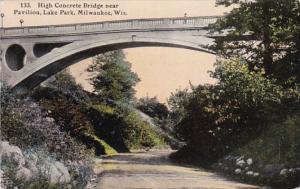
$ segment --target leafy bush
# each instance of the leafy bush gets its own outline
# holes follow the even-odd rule
[[[150,125],[143,121],[141,119],[136,113],[129,109],[124,107],[123,108],[116,106],[114,107],[103,104],[97,104],[99,105],[94,105],[85,111],[91,120],[94,126],[95,131],[97,136],[99,136],[115,149],[120,152],[126,152],[133,148],[150,148],[154,146],[159,144],[160,139],[159,137]]]
[[[92,129],[90,125],[89,121],[81,111],[81,110],[85,105],[84,103],[78,102],[73,97],[68,94],[54,88],[45,87],[41,87],[36,89],[32,95],[35,100],[38,101],[41,106],[46,110],[51,112],[50,114],[54,117],[56,122],[61,126],[62,130],[69,132],[72,136],[76,136],[83,132],[92,132]]]
[[[198,154],[198,158],[202,158],[209,163],[213,162],[234,149],[243,145],[263,131],[270,123],[277,122],[286,118],[286,116],[300,107],[299,100],[299,92],[295,89],[285,89],[275,84],[273,80],[265,78],[261,72],[250,72],[247,66],[236,62],[233,61],[229,62],[218,63],[216,70],[211,75],[220,81],[215,85],[201,85],[193,89],[187,101],[183,106],[186,113],[182,120],[176,126],[176,131],[183,140],[187,142],[188,148],[195,153]]]
[[[93,127],[92,122],[90,118],[84,111],[88,105],[83,101],[77,101],[75,97],[68,95],[70,94],[59,90],[56,88],[43,87],[36,89],[32,95],[46,111],[51,112],[51,117],[55,118],[55,122],[60,126],[63,131],[70,133],[71,136],[76,139],[82,143],[87,147],[95,150],[95,154],[98,155],[106,154],[106,148],[110,148],[108,146],[106,147],[100,138],[96,136]],[[90,103],[92,101],[87,101]]]
[[[166,105],[162,103],[159,102],[156,97],[151,98],[147,97],[139,99],[139,100],[136,105],[137,109],[141,110],[142,112],[159,121],[160,120],[166,119],[168,117],[169,111]]]
[[[96,150],[96,154],[99,155],[103,154],[108,155],[113,155],[117,154],[117,151],[108,144],[103,140],[101,139],[97,136],[93,134],[90,134],[86,133],[86,138],[91,139],[91,141],[94,145]],[[101,149],[101,151],[98,150]]]
[[[89,148],[95,148],[96,155],[107,154],[107,153],[111,154],[115,153],[115,149],[120,152],[127,152],[133,145],[135,148],[142,147],[151,147],[157,144],[158,142],[154,136],[156,136],[150,126],[141,120],[138,115],[132,116],[133,112],[127,107],[123,107],[116,105],[108,105],[104,104],[92,105],[95,101],[89,101],[88,103],[75,101],[73,97],[56,89],[45,87],[37,89],[33,95],[33,96],[46,111],[50,111],[51,116],[55,118],[55,122],[60,125],[61,129],[69,133],[73,137],[80,141]],[[130,135],[130,129],[133,129],[132,133],[139,133],[139,135]],[[130,120],[134,118],[134,122]]]
[[[183,90],[177,90],[175,93],[171,93],[171,95],[168,99],[168,105],[170,109],[169,116],[170,119],[174,125],[179,123],[182,120],[186,113],[185,108],[185,106],[188,102],[190,95],[187,88]]]
[[[1,138],[5,140],[5,139],[10,141],[12,143],[20,146],[23,147],[34,145],[38,145],[39,142],[43,140],[41,132],[38,130],[34,130],[31,133],[31,129],[27,127],[25,127],[22,118],[19,107],[21,104],[20,100],[16,98],[16,97],[5,83],[1,83],[1,99],[0,97],[1,103],[0,113],[1,121]]]
[[[72,98],[75,102],[86,102],[90,101],[90,98],[87,92],[83,90],[82,86],[76,83],[75,79],[70,73],[68,69],[66,69],[58,73],[51,78],[44,82],[47,84],[44,84],[50,88],[53,88],[62,93],[66,94]]]
[[[277,123],[271,124],[256,138],[245,145],[237,149],[231,153],[231,157],[244,157],[253,159],[254,164],[252,165],[250,169],[261,174],[258,178],[244,177],[240,175],[236,176],[248,181],[251,180],[259,184],[264,184],[276,188],[294,188],[300,185],[300,149],[300,111],[294,113],[294,114],[289,116],[284,120]],[[233,171],[224,171],[230,174],[236,169],[233,166]],[[223,165],[227,163],[226,158],[223,158]],[[288,171],[284,174],[280,174],[283,169]],[[271,170],[270,167],[274,167]]]
[[[244,146],[236,150],[235,154],[242,154],[248,157],[253,157],[256,162],[261,165],[270,164],[282,164],[288,167],[295,167],[300,166],[300,111],[297,114],[291,115],[285,120],[281,122],[270,125],[261,135]]]
[[[139,115],[134,112],[129,112],[129,113],[125,115],[124,120],[125,124],[127,125],[123,130],[122,134],[125,140],[125,143],[129,149],[138,149],[142,147],[145,148],[151,148],[160,144],[162,144],[161,138],[160,138],[152,127],[147,123],[140,118]]]
[[[88,154],[84,147],[71,138],[67,133],[60,131],[60,127],[54,123],[54,119],[50,117],[47,112],[42,112],[38,105],[29,99],[22,100],[13,95],[8,88],[2,88],[1,93],[1,126],[1,138],[24,149],[29,148],[41,146],[45,146],[48,150],[50,152],[54,153],[58,159],[84,159],[86,154]]]

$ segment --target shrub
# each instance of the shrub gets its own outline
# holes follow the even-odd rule
[[[95,134],[91,134],[87,133],[84,135],[86,135],[86,139],[90,141],[93,145],[95,149],[96,153],[96,155],[100,155],[102,154],[109,155],[113,155],[117,154],[117,151],[108,144],[108,143],[101,139],[97,136]]]
[[[53,153],[59,159],[85,159],[86,155],[91,153],[86,150],[84,146],[75,141],[71,136],[66,133],[61,131],[59,126],[55,124],[54,119],[46,112],[41,110],[38,105],[28,98],[24,100],[19,98],[15,96],[11,92],[9,88],[2,88],[1,93],[1,114],[1,135],[2,139],[9,141],[11,144],[15,144],[23,149],[32,148],[43,146],[47,148],[49,152]]]
[[[284,121],[272,124],[257,138],[251,141],[246,145],[236,150],[236,154],[242,154],[248,157],[253,157],[257,163],[262,165],[269,164],[282,164],[288,167],[295,167],[300,166],[300,110],[297,114],[291,115]]]
[[[167,102],[170,109],[169,116],[171,122],[175,125],[179,123],[184,117],[186,113],[185,106],[188,102],[190,95],[187,88],[183,90],[178,90],[174,93],[171,93],[170,97],[169,97]]]
[[[13,94],[11,90],[5,83],[1,83],[1,106],[0,110],[1,116],[0,114],[1,120],[1,139],[8,140],[12,143],[22,147],[37,145],[44,139],[40,131],[38,130],[32,130],[24,125],[22,116],[19,107],[21,106],[22,102]]]
[[[94,105],[87,109],[86,113],[93,123],[96,135],[103,139],[110,145],[115,149],[120,152],[126,152],[133,148],[150,148],[154,146],[159,144],[160,139],[159,137],[150,125],[143,121],[141,119],[134,111],[129,109],[130,108],[114,106],[114,107],[103,104],[97,104],[99,105]]]
[[[54,88],[45,87],[41,87],[34,91],[32,95],[35,100],[38,101],[41,106],[47,111],[51,112],[50,114],[54,117],[56,122],[60,125],[62,130],[69,132],[72,136],[76,137],[78,135],[83,132],[92,132],[92,129],[90,125],[89,121],[81,111],[82,108],[84,108],[85,104],[77,101],[73,97],[68,94]]]
[[[55,122],[60,126],[63,131],[70,133],[71,136],[76,139],[82,143],[87,147],[95,150],[95,154],[98,155],[106,154],[106,150],[107,146],[104,146],[105,143],[97,136],[96,136],[93,128],[92,119],[85,112],[88,106],[85,101],[77,101],[74,97],[55,88],[44,87],[40,88],[33,93],[33,96],[46,111],[50,111],[52,116],[55,118]]]
[[[250,72],[247,66],[236,62],[217,63],[216,70],[211,75],[220,81],[215,85],[201,85],[193,89],[187,101],[183,106],[185,111],[184,117],[175,127],[177,132],[182,139],[187,142],[188,149],[198,154],[198,158],[202,158],[213,162],[232,150],[245,144],[250,140],[258,136],[270,123],[274,123],[283,120],[292,112],[300,108],[299,91],[295,89],[284,89],[280,86],[276,85],[275,81],[264,77],[262,73],[258,72]]]
[[[166,119],[168,117],[169,111],[166,105],[162,103],[159,102],[156,97],[151,98],[147,97],[143,98],[141,98],[137,103],[136,107],[144,113],[155,119],[159,121],[160,120]]]
[[[65,94],[69,96],[76,102],[86,102],[91,101],[87,92],[83,90],[82,86],[76,83],[75,78],[71,75],[69,70],[67,69],[66,69],[53,76],[53,78],[48,79],[50,80],[45,81],[47,87],[48,86],[50,87],[48,88],[53,88],[60,92]]]
[[[126,114],[124,118],[124,120],[126,127],[123,128],[123,130],[122,134],[125,141],[126,146],[130,149],[148,148],[151,148],[158,145],[162,143],[160,136],[158,136],[154,129],[147,123],[140,118],[139,115],[134,112],[129,112],[131,113]]]

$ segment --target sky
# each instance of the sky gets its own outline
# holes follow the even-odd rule
[[[87,0],[83,1],[77,0],[39,0],[27,0],[31,8],[27,8],[24,0],[0,0],[0,13],[4,13],[3,23],[4,27],[11,27],[20,26],[20,19],[24,20],[23,26],[30,26],[75,23],[92,22],[110,20],[117,20],[139,18],[182,17],[185,13],[189,16],[203,16],[222,15],[226,12],[230,12],[230,8],[219,7],[215,7],[215,0],[117,0]],[[125,49],[127,60],[132,63],[132,70],[138,74],[141,80],[135,88],[137,97],[139,98],[147,96],[152,97],[156,95],[161,102],[165,102],[169,95],[177,89],[183,89],[189,86],[190,81],[193,85],[216,82],[209,75],[208,71],[213,69],[213,64],[215,61],[215,56],[207,53],[183,49],[160,47],[147,47],[139,48]],[[66,12],[75,9],[64,8],[47,8],[38,7],[38,3],[43,3],[44,6],[50,3],[54,7],[56,3],[59,6],[78,4],[81,6],[88,5],[92,6],[96,4],[110,5],[118,8],[108,8],[102,9],[103,11],[120,10],[126,14],[124,15],[96,16],[68,15],[26,15],[25,11],[46,10],[62,10]],[[88,74],[84,71],[91,62],[91,59],[87,59],[70,67],[71,73],[75,76],[76,80],[88,90],[93,90],[88,80]],[[91,8],[88,10],[97,10]],[[18,14],[23,11],[22,15]]]

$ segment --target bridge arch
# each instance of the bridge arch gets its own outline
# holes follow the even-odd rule
[[[59,48],[55,48],[48,53],[42,56],[16,73],[17,77],[12,77],[10,85],[14,87],[17,92],[22,93],[36,86],[51,76],[59,72],[69,66],[87,58],[95,56],[95,55],[109,51],[128,48],[143,47],[168,47],[181,48],[199,51],[208,53],[215,54],[214,52],[207,49],[197,43],[189,41],[180,40],[172,38],[171,39],[150,37],[139,37],[135,35],[131,35],[130,37],[116,38],[95,40],[79,41],[68,44]],[[208,38],[204,37],[204,42]]]

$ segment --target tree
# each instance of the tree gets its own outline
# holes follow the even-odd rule
[[[214,85],[201,85],[193,88],[191,93],[187,99],[182,105],[185,112],[183,117],[175,127],[175,130],[180,139],[184,140],[189,148],[200,155],[197,157],[203,157],[205,161],[213,161],[223,156],[227,153],[243,145],[257,136],[270,125],[280,122],[299,110],[300,104],[300,92],[292,88],[284,90],[282,86],[275,84],[275,79],[269,79],[263,76],[262,72],[253,72],[249,70],[247,65],[242,64],[238,61],[231,61],[227,62],[217,62],[216,69],[211,76],[219,81]]]
[[[134,86],[140,81],[136,73],[131,71],[131,64],[125,60],[125,55],[122,51],[118,50],[109,52],[99,55],[94,58],[93,63],[88,69],[88,71],[94,73],[94,75],[91,80],[94,87],[94,90],[101,99],[105,100],[109,99],[115,101],[132,101],[135,93]]]
[[[57,89],[57,90],[69,95],[73,97],[77,102],[82,101],[88,102],[90,99],[88,95],[88,91],[87,93],[80,84],[76,83],[76,81],[74,77],[71,74],[69,69],[66,69],[62,71],[53,76],[50,81],[48,81],[47,85],[50,87]]]
[[[72,90],[73,88],[77,88],[81,86],[77,84],[75,79],[70,73],[69,69],[66,69],[58,73],[54,76],[54,80],[51,82],[49,83],[51,84],[57,88],[61,90],[65,90],[67,89]]]
[[[299,83],[300,79],[300,20],[300,2],[297,0],[259,0],[253,1],[229,0],[218,0],[216,4],[225,6],[238,5],[236,9],[235,7],[225,18],[221,19],[215,24],[212,27],[215,32],[227,31],[228,32],[225,36],[217,39],[214,48],[220,55],[226,58],[237,56],[243,58],[251,70],[263,70],[267,76],[272,76],[278,78],[286,84],[293,83]]]
[[[156,97],[151,98],[147,97],[146,97],[139,99],[139,100],[137,104],[137,109],[141,110],[143,112],[153,118],[157,118],[159,120],[165,119],[168,117],[169,111],[166,105],[162,103],[160,103]]]
[[[170,118],[174,124],[175,124],[179,123],[184,116],[186,112],[185,110],[185,106],[188,102],[190,95],[187,88],[183,90],[178,90],[174,93],[171,93],[170,97],[168,99],[168,105],[170,109],[170,114],[169,112]]]

